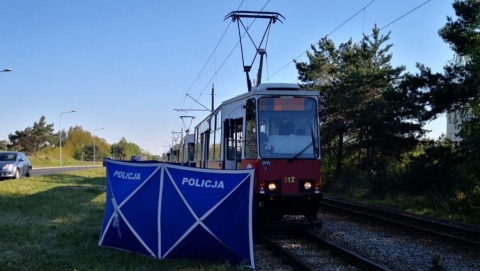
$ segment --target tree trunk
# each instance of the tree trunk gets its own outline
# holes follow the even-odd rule
[[[342,133],[340,133],[338,137],[337,148],[336,165],[335,174],[335,178],[338,178],[342,172],[342,168],[343,152],[343,147],[344,141],[343,143],[344,134]]]

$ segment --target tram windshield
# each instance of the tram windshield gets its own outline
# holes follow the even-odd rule
[[[263,158],[306,159],[318,158],[319,154],[319,148],[317,107],[317,103],[314,98],[294,97],[263,97],[258,99],[258,126],[259,154]]]

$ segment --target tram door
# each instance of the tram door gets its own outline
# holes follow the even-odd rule
[[[200,158],[200,163],[199,167],[206,168],[208,167],[208,163],[209,147],[208,149],[209,143],[209,130],[206,130],[208,131],[201,134],[200,147],[201,147],[200,152],[201,160]]]
[[[224,151],[225,155],[224,160],[224,169],[239,169],[241,162],[241,156],[243,149],[243,119],[239,118],[240,119],[226,119],[224,123]]]

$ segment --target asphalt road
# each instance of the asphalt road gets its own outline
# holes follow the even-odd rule
[[[95,168],[101,167],[101,165],[99,166],[74,166],[56,167],[36,168],[32,168],[32,176],[37,176],[55,174],[62,173],[79,170]]]

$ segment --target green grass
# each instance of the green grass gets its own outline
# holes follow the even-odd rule
[[[54,157],[47,155],[36,154],[32,155],[29,155],[28,157],[32,164],[33,168],[46,167],[51,167],[60,166],[60,161],[58,157]],[[72,166],[89,165],[93,165],[93,161],[84,162],[74,159],[71,157],[63,157],[62,160],[62,166]],[[101,166],[102,161],[100,160],[101,161],[96,161],[97,163],[95,164],[100,164]]]
[[[463,209],[453,202],[442,202],[437,200],[431,196],[415,196],[402,194],[392,195],[389,194],[381,196],[377,195],[371,191],[371,184],[363,178],[351,178],[344,180],[340,183],[325,185],[323,191],[326,195],[330,195],[363,202],[386,206],[406,211],[411,213],[453,220],[476,225],[480,225],[480,218],[477,213],[480,209],[478,202],[474,202],[468,206],[464,206]]]
[[[105,168],[99,168],[62,174],[0,181],[0,270],[133,270],[205,270],[209,271],[218,270],[243,270],[225,263],[179,260],[160,260],[134,253],[98,246],[105,205]]]

